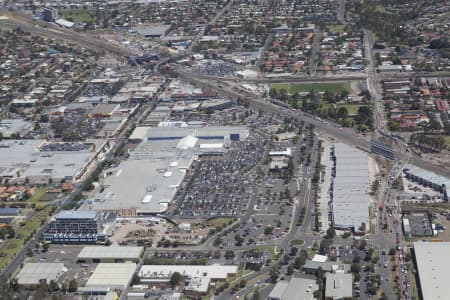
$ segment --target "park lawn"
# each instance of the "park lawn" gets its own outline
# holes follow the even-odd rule
[[[211,226],[220,227],[229,226],[227,225],[231,222],[229,221],[233,222],[237,219],[231,218],[218,217],[218,218],[211,219],[207,221],[207,224]]]
[[[338,33],[344,32],[344,30],[345,26],[341,24],[336,24],[334,25],[328,25],[327,28],[328,31]]]
[[[290,94],[301,93],[312,92],[310,91],[319,92],[325,92],[327,91],[331,93],[341,93],[344,91],[351,92],[350,84],[347,82],[329,82],[327,83],[297,83],[292,84],[284,83],[280,83],[272,84],[272,88],[275,88],[276,90],[285,89]]]
[[[93,22],[93,18],[91,15],[87,10],[77,9],[67,9],[69,10],[65,10],[59,11],[63,19],[74,21],[72,22],[84,23]]]

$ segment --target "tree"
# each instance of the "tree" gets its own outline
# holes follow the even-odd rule
[[[238,246],[242,246],[243,242],[244,242],[244,238],[242,238],[242,236],[238,234],[236,234],[234,238],[236,242],[235,245]]]
[[[227,259],[233,259],[235,256],[233,251],[232,250],[228,250],[226,251],[225,252],[224,258],[225,257]]]
[[[359,273],[361,268],[359,263],[352,263],[351,266],[351,272],[354,273]]]
[[[270,279],[272,283],[276,283],[278,279],[279,275],[279,274],[276,268],[274,267],[272,267],[270,271]]]
[[[327,231],[326,234],[326,238],[331,239],[332,239],[336,236],[336,232],[335,232],[334,228],[330,227]]]
[[[337,118],[340,119],[344,119],[348,117],[348,111],[346,107],[342,106],[340,106],[337,111]]]
[[[66,291],[68,290],[68,285],[67,281],[64,281],[61,285],[61,290],[65,292]]]
[[[266,228],[265,226],[264,233],[265,235],[269,235],[273,233],[274,229],[275,228],[271,226],[267,226]]]
[[[58,284],[53,280],[51,280],[49,284],[49,290],[51,293],[59,291],[60,288]]]
[[[370,127],[374,126],[373,125],[373,114],[372,109],[368,106],[360,106],[358,110],[357,115],[355,118],[356,122],[361,125],[366,125]]]
[[[364,250],[366,248],[367,244],[368,243],[364,240],[361,240],[359,247],[360,250]]]
[[[69,281],[68,288],[69,292],[73,292],[77,291],[78,285],[76,280],[74,279],[73,279]]]
[[[182,275],[178,272],[174,272],[171,277],[170,282],[170,283],[172,287],[173,288],[179,284],[182,280]]]
[[[241,288],[244,288],[246,286],[247,282],[245,280],[241,280],[239,284],[240,289]]]
[[[287,268],[287,275],[289,275],[289,276],[293,274],[294,270],[294,267],[291,265],[290,264]]]
[[[269,91],[269,96],[272,98],[277,98],[278,94],[278,93],[277,89],[273,88],[272,87]]]
[[[49,116],[45,114],[44,114],[40,116],[39,122],[42,123],[48,123],[49,121]]]

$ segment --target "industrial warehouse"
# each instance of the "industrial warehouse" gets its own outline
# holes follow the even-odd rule
[[[134,246],[112,246],[108,247],[100,246],[85,246],[77,256],[77,262],[84,263],[88,262],[91,263],[102,263],[133,262],[137,263],[142,256],[144,251],[144,247]]]
[[[0,178],[9,178],[16,181],[23,182],[27,181],[31,183],[42,184],[47,184],[49,180],[58,181],[64,180],[71,181],[76,181],[80,179],[92,163],[102,159],[109,148],[109,142],[102,140],[93,140],[89,142],[79,143],[48,143],[44,140],[4,140],[0,142]]]
[[[335,172],[331,188],[331,192],[333,219],[333,226],[338,229],[351,229],[355,232],[366,232],[369,228],[369,211],[370,203],[367,188],[369,183],[368,158],[366,154],[359,150],[341,143],[334,144],[334,152],[332,154],[335,165]]]
[[[448,283],[448,279],[450,275],[450,256],[448,255],[450,251],[450,242],[414,242],[414,249],[415,259],[420,285],[421,299],[448,299],[448,295],[450,295],[450,286]]]
[[[156,214],[165,212],[168,208],[191,166],[199,155],[219,155],[225,152],[230,142],[244,140],[248,137],[249,131],[245,126],[233,127],[180,127],[166,123],[165,126],[153,127],[137,127],[130,137],[130,141],[134,143],[134,148],[130,150],[129,158],[113,168],[106,171],[104,182],[99,192],[95,195],[93,203],[89,203],[89,207],[94,209],[115,212],[122,216],[130,216]]]

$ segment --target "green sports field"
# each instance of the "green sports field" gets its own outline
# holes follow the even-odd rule
[[[329,82],[327,83],[280,83],[272,84],[272,87],[278,90],[285,89],[289,94],[309,92],[311,91],[318,92],[325,92],[327,91],[333,93],[340,93],[344,91],[351,92],[350,84],[347,82]]]

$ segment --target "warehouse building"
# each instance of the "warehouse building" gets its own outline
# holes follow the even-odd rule
[[[0,133],[3,137],[4,138],[11,138],[12,135],[19,134],[20,136],[24,136],[27,133],[32,130],[32,123],[21,119],[2,119],[4,120],[0,120]]]
[[[111,246],[107,247],[103,246],[85,246],[81,251],[77,257],[77,262],[84,263],[107,263],[132,262],[138,262],[141,257],[145,248],[137,246]]]
[[[340,272],[336,273],[326,273],[325,300],[343,299],[342,300],[348,299],[352,299],[353,293],[353,275],[350,273],[345,273]]]
[[[92,289],[105,288],[109,288],[115,290],[124,290],[130,283],[134,273],[136,269],[136,263],[99,263],[93,273],[86,283],[86,287]]]
[[[416,182],[426,187],[429,187],[441,193],[444,200],[448,201],[450,194],[450,179],[436,174],[432,172],[428,171],[412,165],[407,165],[403,170],[405,175],[408,179]]]
[[[44,240],[54,243],[62,243],[66,244],[75,243],[85,244],[94,243],[102,243],[107,241],[107,233],[114,224],[115,219],[115,215],[105,214],[95,211],[61,211],[49,221],[47,230],[43,235]]]
[[[363,152],[348,145],[338,143],[333,146],[331,153],[334,163],[335,173],[332,180],[331,189],[332,208],[333,220],[333,227],[337,229],[344,229],[352,230],[356,233],[366,233],[369,229],[369,217],[370,199],[367,191],[369,183],[368,156]]]
[[[103,140],[94,140],[82,143],[49,143],[44,140],[4,140],[0,142],[0,178],[7,178],[11,181],[16,181],[23,182],[27,179],[30,183],[41,184],[48,184],[49,180],[58,181],[62,180],[75,182],[81,179],[87,169],[98,160],[102,158],[104,154],[109,148],[109,143]]]
[[[63,263],[25,263],[23,267],[17,276],[18,285],[28,288],[36,287],[40,284],[40,280],[45,280],[48,285],[52,280],[57,282],[61,275],[67,270]]]
[[[318,286],[315,280],[311,279],[299,278],[293,278],[289,281],[279,281],[275,286],[268,296],[268,300],[289,300],[294,299],[311,300],[315,299],[314,292],[318,290]]]
[[[450,278],[450,255],[449,257],[450,249],[450,242],[415,242],[413,250],[416,267],[419,279],[418,284],[421,299],[427,300],[442,299],[448,299],[450,292],[450,286],[448,283],[448,278]]]

